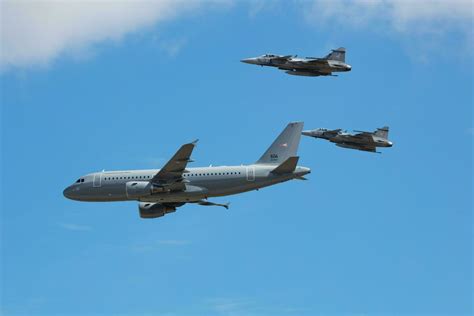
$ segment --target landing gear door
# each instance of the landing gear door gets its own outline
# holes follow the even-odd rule
[[[252,167],[247,167],[246,170],[247,181],[254,181],[255,179],[255,167],[251,166]]]
[[[93,183],[93,187],[101,187],[101,185],[102,173],[96,173],[94,174]]]

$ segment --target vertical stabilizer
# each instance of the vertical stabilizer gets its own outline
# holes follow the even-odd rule
[[[345,48],[341,47],[340,48],[332,50],[326,57],[327,60],[334,60],[338,61],[346,63],[345,62],[345,55],[346,51]]]
[[[388,139],[389,127],[387,126],[385,126],[381,128],[378,128],[374,135],[384,139]]]
[[[280,164],[287,160],[288,158],[297,156],[297,152],[304,123],[302,122],[291,122],[287,126],[262,156],[256,163],[259,164]]]

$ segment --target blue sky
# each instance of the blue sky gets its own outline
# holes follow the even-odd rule
[[[90,28],[79,9],[72,12],[78,19],[50,20],[66,31],[34,34],[35,24],[2,32],[4,42],[1,79],[1,233],[1,315],[427,315],[472,315],[472,196],[473,94],[472,14],[453,16],[466,5],[461,1],[447,11],[439,2],[408,6],[389,0],[368,9],[365,4],[342,2],[233,2],[194,4],[184,11],[170,2],[142,11],[131,10],[127,25],[115,16]],[[160,168],[181,144],[199,138],[192,166],[250,163],[256,160],[290,120],[304,120],[306,129],[321,127],[370,130],[388,124],[394,146],[379,155],[343,149],[323,141],[303,138],[300,145],[300,164],[313,169],[308,181],[294,181],[254,192],[214,200],[231,203],[231,210],[188,205],[158,220],[141,220],[135,203],[81,203],[64,199],[62,190],[82,174],[105,169]],[[319,56],[340,45],[347,48],[347,62],[353,66],[352,72],[335,77],[315,78],[288,76],[277,70],[239,63],[242,58],[271,53]],[[21,20],[21,15],[8,19],[6,9],[2,21]],[[86,30],[80,34],[67,34],[68,29]],[[95,7],[89,3],[85,16]]]

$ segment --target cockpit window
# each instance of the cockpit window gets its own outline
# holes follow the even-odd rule
[[[81,181],[81,179],[78,179],[76,182],[76,183],[80,183]]]

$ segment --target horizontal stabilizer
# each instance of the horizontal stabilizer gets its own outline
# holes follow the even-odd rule
[[[295,169],[297,165],[299,158],[298,156],[293,156],[295,157],[290,157],[277,167],[271,171],[273,172],[271,173],[280,174],[292,173]]]

